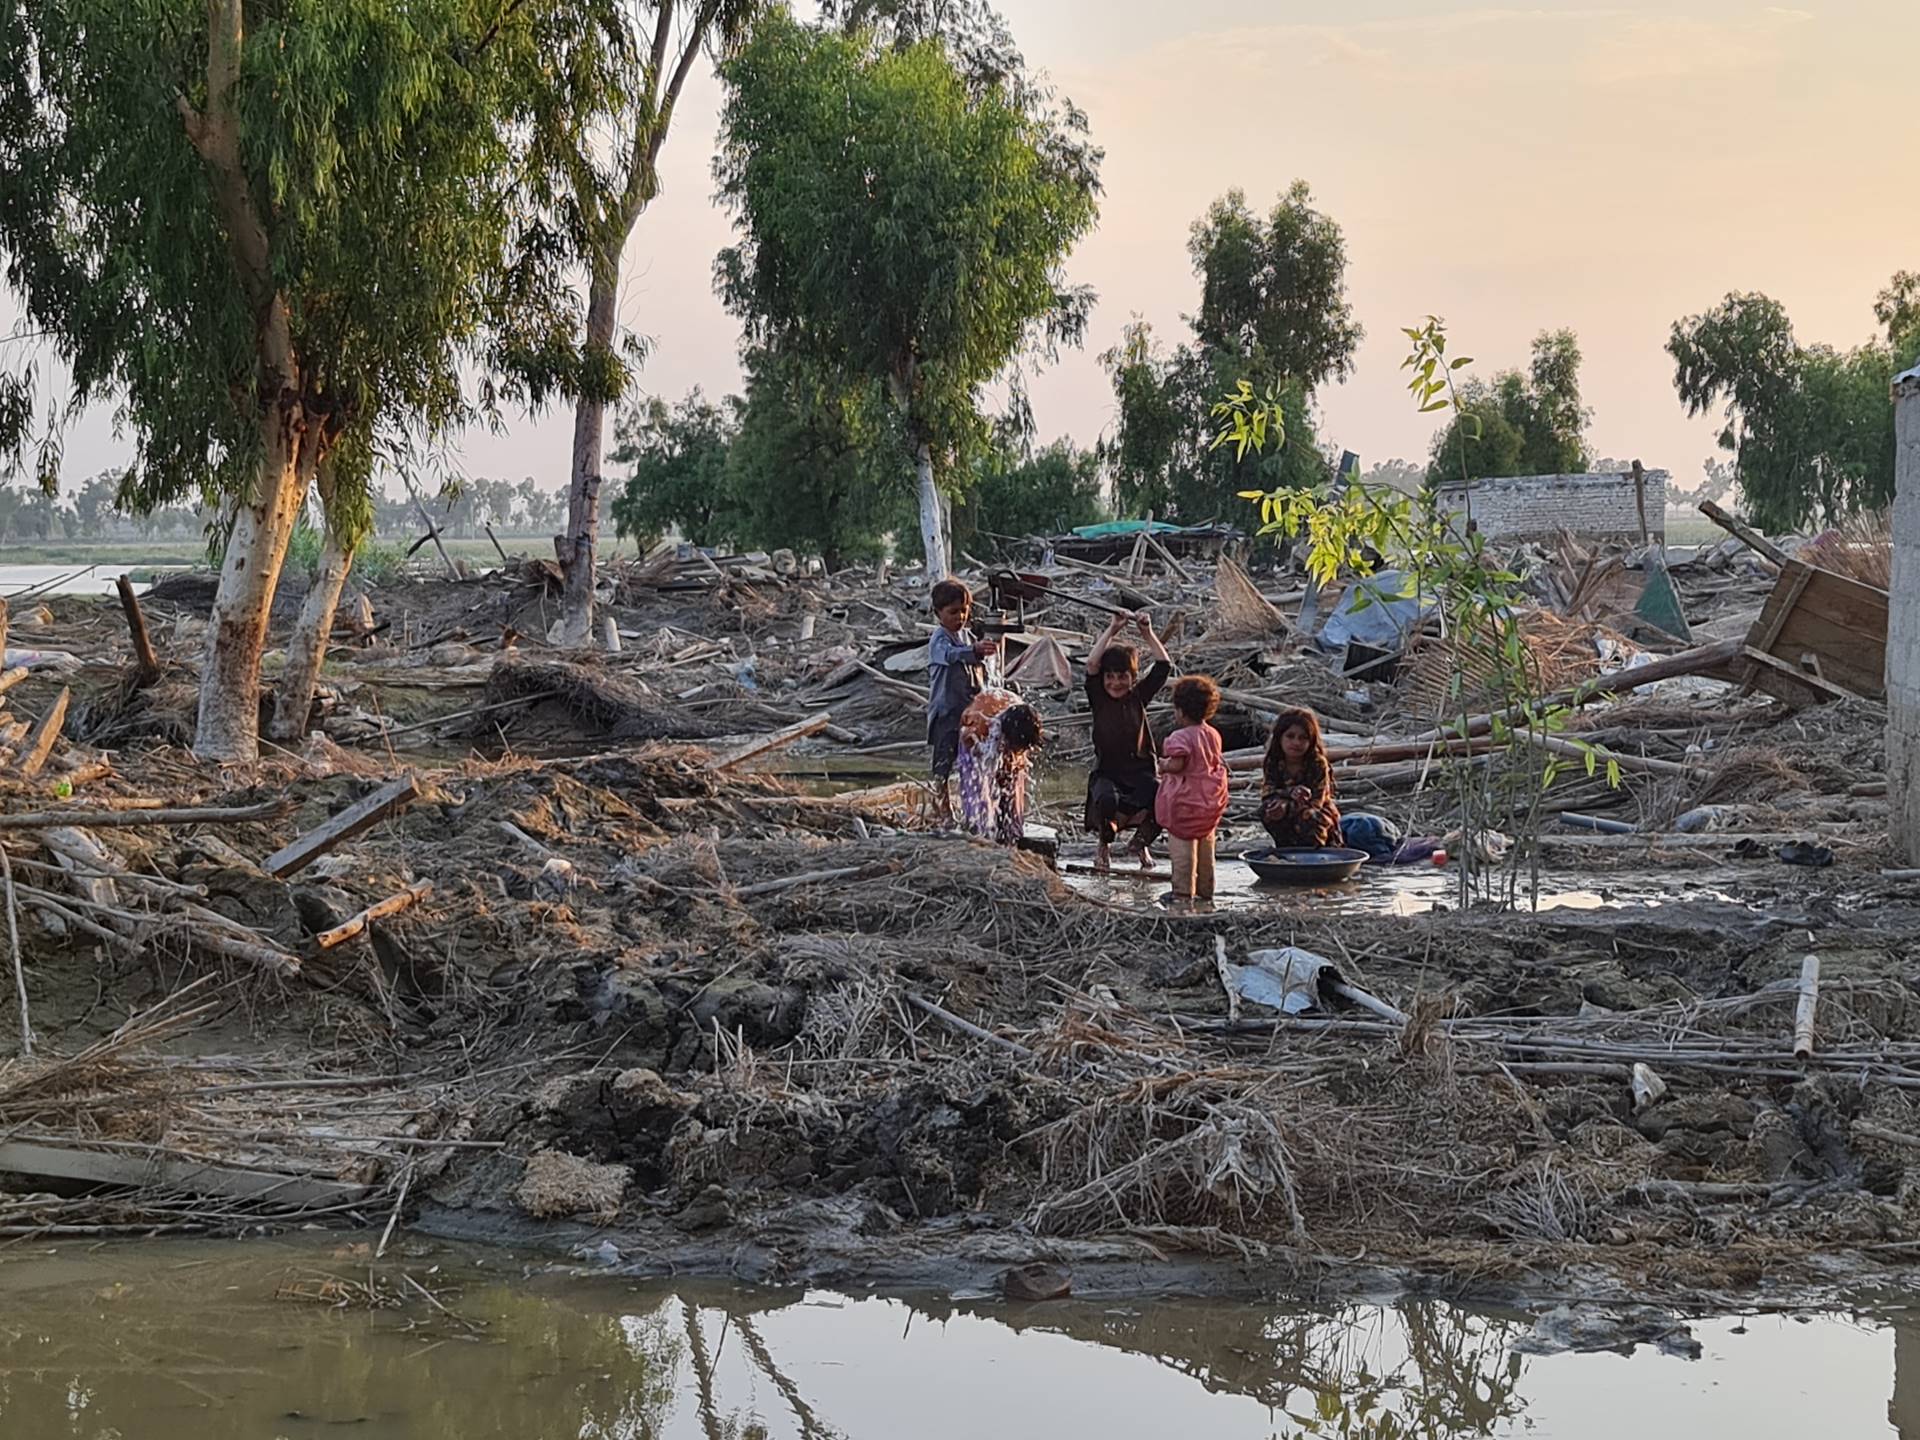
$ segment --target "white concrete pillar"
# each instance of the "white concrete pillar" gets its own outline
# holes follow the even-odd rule
[[[1887,663],[1887,685],[1890,713],[1887,741],[1888,780],[1894,845],[1909,865],[1920,864],[1920,368],[1898,377],[1894,383],[1896,443],[1896,490]]]

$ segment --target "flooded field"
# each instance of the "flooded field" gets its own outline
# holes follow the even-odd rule
[[[769,1437],[1164,1437],[1387,1436],[1674,1440],[1710,1435],[1754,1440],[1811,1434],[1920,1440],[1920,1329],[1839,1317],[1750,1316],[1696,1322],[1697,1360],[1657,1352],[1535,1354],[1529,1318],[1471,1312],[1430,1301],[1312,1311],[1243,1303],[1003,1304],[658,1286],[556,1273],[508,1254],[419,1247],[373,1266],[367,1244],[328,1240],[13,1248],[0,1259],[0,1434],[40,1440],[259,1440],[348,1434],[372,1440],[706,1440]]]
[[[29,594],[37,596],[62,595],[106,596],[113,593],[117,576],[134,568],[119,560],[95,564],[0,564],[0,599]],[[136,591],[143,592],[149,587],[143,579],[135,582]]]

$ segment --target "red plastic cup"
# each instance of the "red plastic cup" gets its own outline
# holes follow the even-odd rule
[[[1445,867],[1448,863],[1448,853],[1444,848],[1433,851],[1431,858],[1432,864],[1436,867]]]

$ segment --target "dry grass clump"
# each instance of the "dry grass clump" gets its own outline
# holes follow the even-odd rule
[[[611,1221],[618,1214],[632,1175],[625,1165],[598,1164],[562,1151],[542,1150],[527,1159],[523,1177],[513,1196],[522,1210],[538,1220],[585,1216],[602,1223]]]
[[[1698,803],[1760,802],[1811,790],[1807,779],[1779,749],[1756,744],[1733,751],[1718,763],[1698,794]]]

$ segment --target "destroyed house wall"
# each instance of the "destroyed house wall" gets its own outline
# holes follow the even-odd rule
[[[1896,479],[1886,678],[1889,718],[1887,737],[1887,777],[1893,808],[1891,820],[1895,845],[1908,864],[1920,864],[1920,368],[1895,381]]]
[[[1596,473],[1489,478],[1475,481],[1471,488],[1471,514],[1481,533],[1490,539],[1545,539],[1563,530],[1582,538],[1640,540],[1640,509],[1631,472]],[[1663,540],[1669,476],[1664,470],[1643,471],[1645,516],[1650,536]],[[1465,516],[1467,487],[1454,483],[1440,487],[1441,503],[1457,516]]]

